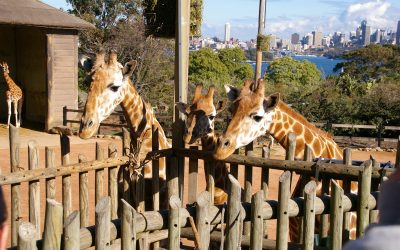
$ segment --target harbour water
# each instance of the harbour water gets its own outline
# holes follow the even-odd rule
[[[320,56],[302,56],[298,55],[300,56],[294,56],[291,58],[298,60],[307,60],[315,64],[316,64],[317,68],[321,71],[322,75],[322,77],[326,77],[333,74],[338,74],[338,72],[333,72],[333,70],[337,63],[343,62],[343,60],[337,59],[331,59],[326,57]],[[262,67],[262,74],[263,76],[269,64],[268,62],[263,62]],[[255,69],[255,63],[253,62],[251,64]]]

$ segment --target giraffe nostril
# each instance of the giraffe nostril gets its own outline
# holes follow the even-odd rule
[[[93,125],[93,121],[91,120],[89,120],[88,124],[87,122],[87,127],[92,127]]]
[[[230,142],[227,138],[224,143],[225,148],[226,147],[229,147],[230,143]]]

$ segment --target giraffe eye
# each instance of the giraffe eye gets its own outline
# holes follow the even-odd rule
[[[252,118],[257,122],[260,122],[262,120],[263,116],[254,115]]]
[[[214,115],[210,115],[209,118],[210,120],[214,120],[215,116]]]
[[[114,92],[117,92],[120,86],[116,86],[114,85],[110,87],[110,90]]]

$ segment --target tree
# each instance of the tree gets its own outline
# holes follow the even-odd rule
[[[221,62],[227,67],[228,71],[231,76],[239,79],[240,80],[241,80],[253,77],[254,72],[251,66],[245,62],[246,60],[245,54],[243,50],[239,48],[235,47],[237,48],[230,48],[222,49],[218,51],[218,56]]]

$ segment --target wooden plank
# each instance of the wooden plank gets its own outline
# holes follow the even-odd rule
[[[104,197],[100,199],[96,205],[95,212],[95,223],[96,227],[95,234],[95,245],[96,249],[101,250],[106,250],[110,248],[110,220],[111,222],[110,215],[110,198],[108,197]]]
[[[60,249],[61,245],[61,235],[63,231],[63,208],[62,204],[61,204],[56,201],[52,199],[47,199],[46,206],[46,215],[44,231],[43,242],[43,249]]]
[[[286,250],[288,246],[288,242],[289,220],[289,212],[288,214],[289,207],[290,189],[290,185],[291,175],[289,171],[285,171],[279,178],[278,203],[278,207],[277,230],[277,241],[276,250]]]
[[[40,230],[40,185],[39,181],[33,181],[29,183],[29,220],[36,228],[36,235],[38,239],[41,237]],[[30,170],[38,168],[39,162],[39,153],[36,142],[32,140],[28,142],[28,166]]]
[[[20,184],[12,184],[11,187],[11,245],[15,247],[18,243],[18,232],[20,216]],[[18,128],[15,128],[11,123],[9,126],[9,135],[10,155],[10,159],[11,173],[18,173],[20,170],[20,143],[19,132]]]

